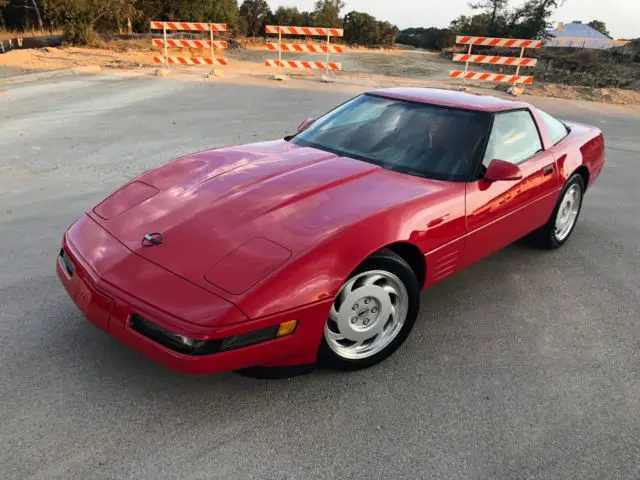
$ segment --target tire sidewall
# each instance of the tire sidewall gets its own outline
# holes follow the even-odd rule
[[[406,318],[401,330],[389,345],[381,351],[370,357],[355,360],[342,358],[329,347],[324,336],[324,324],[322,339],[319,349],[318,358],[321,365],[341,370],[355,370],[369,367],[379,363],[394,353],[407,338],[415,323],[420,305],[420,286],[410,266],[402,259],[392,252],[384,250],[366,259],[346,280],[365,272],[375,270],[385,270],[397,276],[404,283],[408,296],[408,306]]]
[[[558,248],[568,241],[577,225],[581,214],[584,197],[585,187],[583,177],[579,174],[573,174],[566,183],[561,192],[555,208],[548,225],[549,244],[553,248]],[[556,236],[556,229],[555,227],[561,204],[566,192],[574,185],[578,185],[580,189],[580,203],[577,216],[571,229],[568,234],[563,240],[559,240]]]

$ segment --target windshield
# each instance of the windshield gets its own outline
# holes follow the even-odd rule
[[[469,180],[485,145],[490,115],[485,113],[454,109],[413,102],[385,98],[367,94],[355,98],[322,117],[292,139],[292,143],[315,148],[377,164],[392,170],[428,178],[447,180]]]

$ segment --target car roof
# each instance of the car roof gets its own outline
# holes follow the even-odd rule
[[[491,96],[478,95],[459,91],[430,88],[389,88],[368,92],[371,94],[384,97],[441,106],[470,110],[492,112],[496,112],[526,108],[530,108],[530,104]]]

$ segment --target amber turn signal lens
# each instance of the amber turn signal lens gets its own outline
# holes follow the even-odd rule
[[[298,322],[297,320],[292,320],[280,324],[277,331],[276,336],[277,337],[281,337],[286,336],[292,334],[295,330],[297,326]]]

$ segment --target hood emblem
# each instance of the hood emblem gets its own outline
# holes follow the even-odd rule
[[[158,232],[153,233],[146,233],[143,238],[141,243],[143,247],[149,247],[156,246],[162,244],[163,240],[163,235]]]

